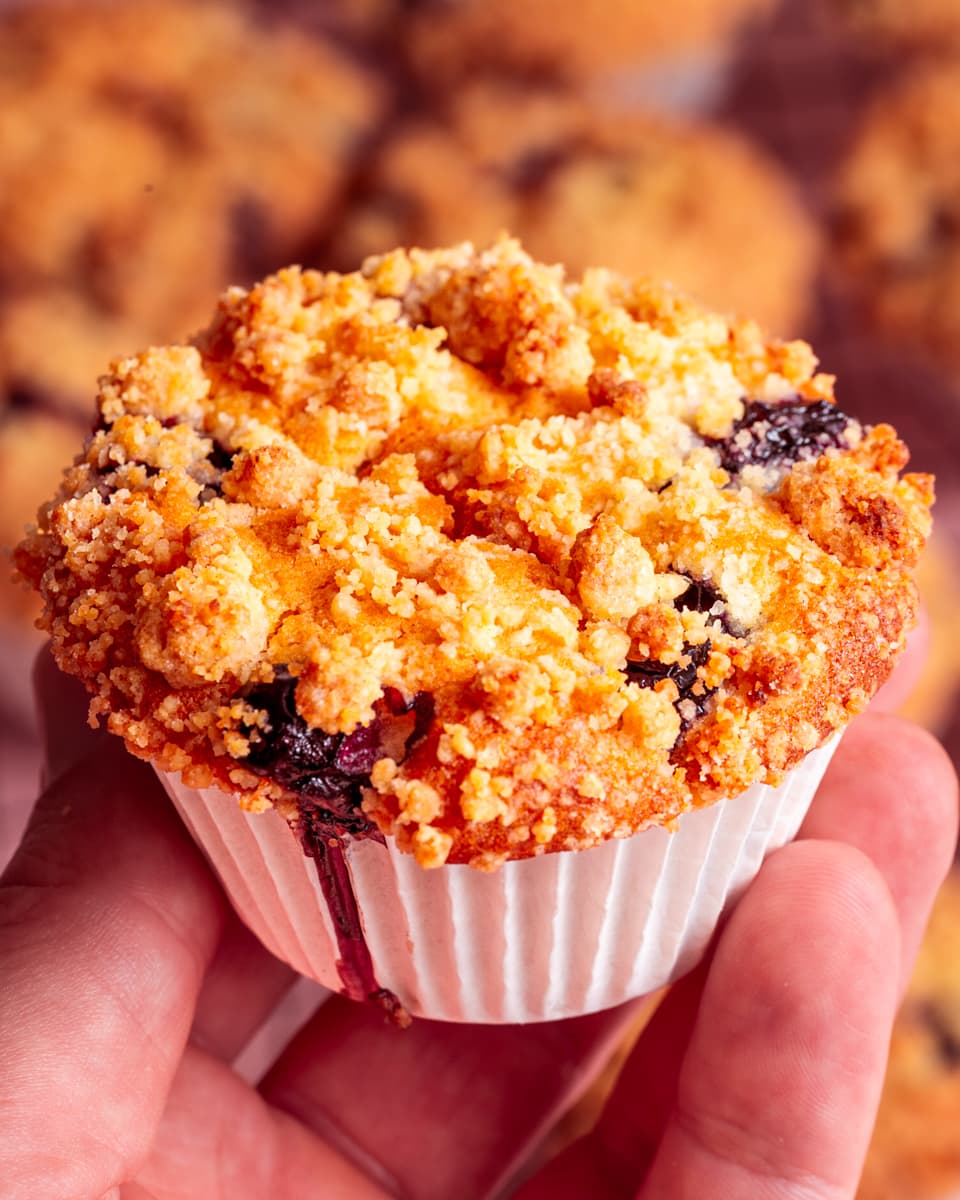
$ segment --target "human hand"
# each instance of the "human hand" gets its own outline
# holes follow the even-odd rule
[[[230,915],[219,889],[150,773],[110,739],[83,729],[76,689],[44,660],[38,673],[49,781],[18,853],[0,883],[0,1176],[4,1200],[282,1198],[465,1200],[499,1194],[551,1122],[579,1095],[636,1018],[635,1005],[571,1021],[519,1028],[459,1026],[420,1021],[401,1033],[361,1006],[333,997],[286,1047],[257,1089],[247,1086],[228,1066],[293,979]],[[927,736],[889,716],[866,716],[850,729],[806,821],[801,840],[772,856],[725,925],[707,962],[671,990],[636,1046],[596,1130],[510,1193],[527,1200],[640,1198],[853,1198],[880,1091],[890,1025],[935,892],[953,854],[957,817],[955,779],[944,755]]]

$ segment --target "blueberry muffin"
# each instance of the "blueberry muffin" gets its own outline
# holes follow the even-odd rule
[[[22,575],[41,590],[56,660],[92,690],[92,710],[135,752],[194,787],[219,786],[253,810],[269,806],[358,835],[390,835],[425,866],[466,862],[482,868],[546,852],[585,848],[659,824],[760,781],[775,782],[861,709],[889,672],[916,614],[912,570],[929,527],[930,477],[899,474],[908,456],[890,426],[864,428],[834,405],[831,384],[804,343],[767,342],[754,322],[730,322],[663,288],[597,269],[571,280],[504,239],[487,250],[394,251],[345,276],[287,269],[252,289],[228,291],[211,326],[192,342],[121,360],[101,382],[99,425],[16,557]]]
[[[108,315],[139,321],[146,340],[184,336],[201,320],[223,286],[286,260],[313,231],[339,192],[347,169],[380,111],[379,89],[369,76],[326,43],[290,28],[258,22],[241,5],[154,0],[136,4],[51,0],[9,9],[0,20],[0,282],[3,291],[43,285],[76,290]]]
[[[482,243],[505,229],[519,236],[532,254],[544,261],[563,261],[576,273],[599,261],[626,273],[665,279],[724,310],[749,313],[770,329],[788,333],[800,327],[810,296],[819,253],[819,236],[784,173],[757,148],[732,131],[649,116],[607,118],[561,90],[483,85],[463,89],[444,120],[425,118],[401,125],[382,145],[330,246],[338,264],[346,265],[399,244],[432,246],[467,237]]]
[[[941,363],[954,370],[960,368],[960,64],[921,69],[878,98],[867,115],[842,168],[836,190],[834,227],[836,259],[845,281],[879,329],[932,353]]]
[[[960,955],[960,874],[950,875],[939,895],[904,1006],[895,1026],[884,1093],[858,1200],[942,1200],[960,1193]]]
[[[408,54],[422,83],[429,89],[455,87],[475,73],[516,74],[521,76],[581,81],[680,58],[727,45],[750,22],[767,15],[774,7],[772,0],[681,0],[669,7],[650,0],[608,0],[583,6],[570,0],[417,0],[409,11],[407,39]]]

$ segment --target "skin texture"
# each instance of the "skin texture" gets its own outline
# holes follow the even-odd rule
[[[182,1200],[290,1195],[355,1200],[488,1196],[512,1174],[544,1127],[580,1094],[636,1014],[633,1006],[564,1023],[523,1028],[465,1027],[420,1021],[401,1034],[361,1007],[333,998],[305,1025],[254,1091],[227,1065],[292,980],[231,918],[222,895],[146,769],[82,723],[83,698],[42,659],[36,674],[47,743],[46,787],[20,849],[0,882],[0,1114],[14,1137],[0,1138],[0,1174],[9,1200],[118,1197],[122,1200]],[[952,857],[957,831],[956,781],[944,754],[927,735],[891,716],[870,713],[852,726],[808,817],[801,840],[771,857],[722,930],[709,960],[672,990],[637,1045],[597,1129],[513,1193],[525,1200],[576,1196],[836,1200],[853,1197],[877,1105],[892,1019],[935,893]]]

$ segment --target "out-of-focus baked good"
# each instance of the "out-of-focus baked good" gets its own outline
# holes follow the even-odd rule
[[[879,330],[927,351],[954,372],[960,370],[960,63],[920,67],[897,85],[882,92],[866,115],[839,175],[835,192],[834,251],[841,277]]]
[[[63,427],[51,413],[76,413],[75,441],[91,426],[98,374],[116,357],[147,345],[187,336],[205,319],[222,288],[289,260],[327,221],[363,141],[379,118],[385,95],[380,82],[324,39],[273,21],[241,4],[155,0],[141,2],[45,0],[4,6],[0,13],[0,476],[1,543],[8,550],[34,516],[39,495],[54,486],[63,458]],[[8,588],[6,571],[0,589],[0,621],[21,620],[33,609]]]
[[[844,28],[857,38],[868,38],[893,49],[919,49],[929,51],[940,51],[960,47],[960,9],[954,0],[820,0],[831,16],[839,20]]]
[[[381,88],[370,75],[327,44],[296,29],[260,21],[242,4],[153,0],[135,4],[47,0],[11,8],[0,16],[0,282],[4,294],[43,285],[74,290],[109,316],[138,322],[148,341],[186,335],[197,325],[223,286],[287,260],[316,229],[341,188],[346,172],[381,109]]]
[[[769,157],[732,130],[651,116],[606,117],[563,90],[488,84],[465,88],[450,102],[448,119],[423,118],[401,125],[379,148],[331,243],[330,254],[343,266],[396,245],[437,245],[467,237],[482,243],[504,230],[516,234],[541,262],[561,261],[576,273],[599,261],[627,274],[668,280],[716,308],[750,314],[775,332],[796,332],[809,305],[819,254],[819,237],[791,182]]]
[[[680,0],[668,7],[651,0],[602,0],[586,5],[570,0],[421,0],[410,7],[406,48],[421,81],[427,88],[454,87],[475,73],[512,73],[527,77],[584,80],[723,47],[749,24],[773,11],[772,0]]]

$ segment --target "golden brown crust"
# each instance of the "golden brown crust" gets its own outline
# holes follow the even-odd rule
[[[332,243],[338,262],[352,264],[398,245],[439,245],[466,237],[484,244],[505,229],[518,236],[535,259],[563,263],[574,274],[600,262],[631,277],[641,274],[668,281],[723,311],[746,313],[780,334],[799,329],[810,298],[819,252],[819,234],[779,166],[734,131],[715,126],[635,115],[602,116],[565,91],[500,83],[465,85],[450,102],[446,117],[412,120],[393,130],[366,168],[367,187],[353,201]]]
[[[219,784],[253,805],[291,802],[291,793],[243,761],[271,736],[270,712],[248,698],[283,666],[296,676],[296,709],[310,727],[345,736],[373,719],[385,693],[433,698],[433,721],[409,754],[379,759],[363,810],[425,865],[464,860],[488,868],[507,858],[580,847],[670,821],[686,809],[779,777],[862,707],[889,672],[916,614],[911,568],[929,526],[930,480],[897,474],[906,454],[888,427],[865,432],[830,406],[831,385],[804,344],[767,343],[753,323],[731,324],[667,290],[597,270],[572,283],[504,239],[488,250],[395,251],[348,277],[287,270],[251,290],[227,293],[211,328],[194,343],[120,361],[100,389],[101,425],[18,556],[20,571],[42,590],[57,660],[94,692],[93,710],[137,752],[196,785]],[[785,412],[787,428],[775,437],[770,423]],[[765,454],[780,436],[787,458]]]

